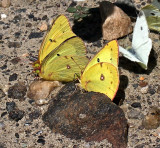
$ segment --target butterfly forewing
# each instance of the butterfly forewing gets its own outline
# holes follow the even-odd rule
[[[54,61],[60,57],[65,56],[63,57],[70,56],[86,56],[86,48],[82,40],[78,37],[73,37],[68,39],[60,45],[46,56],[47,57],[43,60],[41,68],[42,67],[44,67],[49,65],[49,63],[56,62]],[[85,66],[87,64],[86,62]],[[78,67],[78,62],[77,65]],[[60,60],[59,62],[61,62]]]
[[[84,73],[92,66],[98,63],[103,62],[107,62],[112,64],[116,67],[118,68],[119,51],[119,47],[117,42],[118,41],[115,40],[111,41],[102,49],[98,52],[88,64],[85,69]]]
[[[59,15],[55,21],[54,21],[52,26],[48,33],[47,34],[43,42],[39,51],[39,60],[40,64],[41,64],[43,60],[51,51],[55,49],[63,42],[67,39],[71,37],[76,36],[72,31],[68,20],[64,15],[60,15],[60,17]]]

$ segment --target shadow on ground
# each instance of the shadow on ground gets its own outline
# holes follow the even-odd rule
[[[127,88],[128,84],[128,77],[124,75],[121,75],[120,77],[120,81],[119,88],[115,97],[113,101],[114,103],[118,105],[122,105],[125,98],[125,89]]]
[[[98,40],[102,37],[102,33],[101,24],[102,24],[99,8],[91,8],[89,12],[90,12],[90,15],[84,18],[80,21],[74,21],[74,24],[72,28],[73,32],[83,40],[85,40],[89,42],[94,42]]]
[[[137,74],[150,74],[157,64],[157,59],[156,61],[155,54],[156,54],[154,50],[152,48],[149,58],[148,64],[148,68],[149,69],[145,70],[142,68],[141,68],[139,64],[135,62],[133,62],[129,60],[124,57],[120,57],[119,60],[119,67],[123,67],[122,68],[127,70],[131,72],[133,72]]]

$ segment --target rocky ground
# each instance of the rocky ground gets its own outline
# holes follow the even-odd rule
[[[46,31],[42,32],[37,28],[43,24],[43,23],[50,24],[53,18],[60,14],[64,14],[68,17],[75,32],[84,40],[87,47],[88,56],[92,56],[104,46],[100,29],[100,27],[94,24],[99,24],[94,20],[87,24],[83,25],[74,24],[72,14],[65,12],[69,5],[74,5],[73,1],[63,0],[58,1],[50,0],[24,0],[26,1],[18,0],[13,0],[10,7],[6,8],[0,7],[1,20],[0,21],[0,77],[1,81],[0,88],[0,148],[27,147],[29,148],[34,147],[61,147],[65,148],[69,147],[83,147],[87,148],[98,147],[113,147],[105,140],[98,142],[86,142],[82,140],[72,140],[58,133],[53,132],[42,122],[42,115],[46,112],[48,105],[38,106],[30,99],[26,96],[26,92],[30,83],[34,80],[31,63],[38,57],[38,52],[41,43]],[[128,121],[129,128],[128,135],[128,148],[160,148],[160,127],[154,129],[152,122],[156,120],[159,116],[152,118],[148,125],[142,125],[142,121],[149,112],[152,115],[159,114],[157,109],[160,105],[159,99],[160,97],[160,87],[159,83],[160,75],[160,49],[159,34],[154,32],[150,32],[150,37],[153,42],[153,47],[150,56],[148,70],[144,71],[136,64],[127,60],[120,56],[119,67],[121,75],[120,79],[125,82],[123,93],[124,93],[123,100],[120,104]],[[87,0],[84,2],[78,2],[78,4],[91,8],[97,8],[99,5],[97,0]],[[131,37],[127,36],[118,40],[118,43],[126,47],[131,45],[130,38]],[[139,9],[141,5],[145,5],[144,1],[135,1],[136,5]],[[20,92],[15,92],[16,96],[14,97],[12,92],[13,88],[19,88]],[[144,78],[143,82],[141,82],[140,77]],[[154,111],[150,108],[155,107]]]

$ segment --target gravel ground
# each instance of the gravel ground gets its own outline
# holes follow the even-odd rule
[[[65,11],[72,2],[73,1],[61,0],[57,2],[54,0],[27,0],[13,0],[11,6],[8,8],[0,8],[0,14],[5,14],[8,16],[0,20],[0,48],[1,46],[0,55],[0,77],[1,81],[0,88],[0,144],[0,148],[27,147],[29,148],[34,147],[44,147],[48,148],[57,147],[70,147],[83,147],[87,148],[98,147],[113,147],[105,140],[99,143],[95,142],[90,142],[88,143],[82,140],[72,140],[60,134],[51,132],[51,130],[43,123],[42,118],[43,113],[47,110],[48,105],[38,106],[31,100],[25,96],[23,99],[14,99],[8,95],[8,89],[16,83],[25,84],[27,87],[34,79],[32,72],[31,60],[37,57],[39,48],[45,33],[40,31],[38,28],[43,23],[50,24],[53,18],[60,14],[65,14],[69,19],[73,26],[73,16]],[[153,42],[153,46],[149,62],[149,67],[147,71],[143,71],[135,64],[121,57],[119,67],[121,71],[121,80],[127,80],[128,83],[124,92],[125,94],[123,104],[121,107],[124,111],[129,124],[128,143],[129,148],[160,148],[160,128],[147,130],[142,125],[142,121],[150,110],[151,106],[159,107],[160,89],[159,81],[160,77],[160,53],[159,49],[160,45],[159,38],[159,34],[152,32],[151,31],[150,36]],[[85,39],[85,43],[90,56],[92,56],[105,45],[99,35],[95,40],[89,40],[89,38]],[[87,0],[83,3],[79,1],[80,4],[90,8],[98,7],[97,0]],[[14,101],[17,107],[16,112],[19,116],[16,118],[6,112],[15,104],[11,101]],[[119,44],[126,47],[131,44],[129,36],[118,40]],[[144,77],[145,87],[140,86],[140,77]],[[139,6],[145,4],[144,1],[135,1],[138,8]],[[21,89],[25,92],[25,87]],[[94,27],[94,25],[88,27]],[[6,102],[12,102],[11,104]],[[6,106],[8,107],[6,111]]]

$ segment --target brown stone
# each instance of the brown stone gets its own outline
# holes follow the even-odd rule
[[[111,40],[119,38],[124,36],[132,32],[133,30],[131,22],[131,20],[127,14],[122,10],[118,7],[116,6],[112,3],[107,1],[104,1],[100,3],[100,8],[101,16],[103,24],[102,27],[103,39],[106,40]]]
[[[142,126],[143,125],[145,129],[155,129],[159,127],[160,125],[160,109],[159,108],[154,106],[155,107],[150,108],[150,110],[149,110],[147,115],[145,117],[142,122]]]
[[[11,0],[1,0],[0,2],[0,6],[4,8],[6,8],[10,6],[11,4]]]
[[[70,83],[61,89],[59,93],[50,105],[47,112],[43,115],[43,119],[46,124],[51,128],[53,132],[57,132],[62,134],[69,138],[76,139],[83,139],[87,141],[97,141],[99,142],[106,138],[112,144],[114,148],[125,148],[127,145],[127,121],[124,114],[123,110],[115,104],[105,95],[100,93],[90,92],[85,93],[81,91],[76,87],[75,87],[73,83]]]

